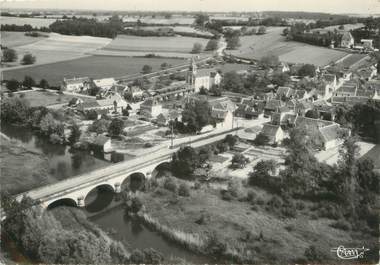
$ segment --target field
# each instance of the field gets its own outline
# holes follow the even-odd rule
[[[201,35],[208,37],[212,37],[213,35],[213,34],[207,31],[201,31],[189,26],[173,26],[175,27],[171,27],[175,33],[193,33]],[[142,27],[141,29],[144,30],[144,29],[149,30],[156,30],[159,28],[163,28],[160,26],[150,26],[146,27]]]
[[[326,48],[293,41],[286,41],[285,37],[281,35],[284,28],[282,27],[267,27],[267,33],[263,35],[259,35],[245,36],[241,37],[241,47],[237,50],[227,50],[226,52],[239,57],[254,59],[259,59],[264,56],[269,55],[274,55],[279,56],[280,60],[289,63],[311,63],[320,66],[326,65],[341,58],[347,54],[345,52],[333,50]]]
[[[104,50],[129,51],[135,52],[154,53],[185,53],[189,54],[192,50],[193,44],[197,42],[201,43],[204,48],[208,41],[209,40],[201,38],[183,37],[145,37],[122,35],[120,35],[104,48]]]
[[[193,24],[194,23],[194,19],[193,17],[173,16],[172,18],[168,19],[161,17],[151,18],[153,17],[145,17],[141,18],[137,17],[124,17],[123,20],[125,22],[137,22],[138,18],[143,23],[152,24],[171,25],[169,24],[189,25]]]
[[[26,92],[24,93],[18,92],[17,95],[21,95],[22,94],[25,99],[27,99],[32,107],[37,106],[46,106],[58,104],[68,103],[74,96],[70,95],[55,93],[57,92],[43,91],[29,91],[31,92]],[[93,99],[86,97],[81,97],[82,100],[86,102],[87,101],[95,101],[95,99]]]
[[[73,59],[81,57],[97,49],[99,49],[108,44],[112,40],[107,38],[92,37],[88,36],[68,36],[50,32],[49,37],[37,38],[28,37],[19,32],[6,32],[2,37],[2,43],[8,44],[7,46],[15,49],[18,54],[19,60],[22,58],[23,54],[30,53],[36,56],[36,64],[43,64]],[[15,62],[7,66],[17,66],[18,62]]]
[[[10,17],[6,17],[0,16],[0,23],[3,24],[12,24],[19,25],[21,26],[25,24],[29,24],[33,27],[47,27],[51,24],[57,20],[55,19],[49,18],[43,19],[45,18],[30,18]]]
[[[114,57],[112,56],[92,56],[83,58],[67,61],[18,69],[6,69],[3,73],[3,78],[7,80],[14,78],[22,81],[25,75],[31,75],[36,81],[44,78],[48,81],[50,85],[59,85],[62,81],[64,77],[69,78],[84,76],[87,76],[93,78],[118,77],[132,74],[139,73],[145,64],[152,66],[153,70],[159,70],[162,63],[166,62],[173,65],[177,65],[185,63],[185,60],[177,59],[153,58]]]
[[[37,37],[25,36],[25,32],[11,32],[1,31],[1,43],[2,45],[10,48],[14,48],[18,46],[21,46],[34,43],[41,40],[45,38],[46,37]]]

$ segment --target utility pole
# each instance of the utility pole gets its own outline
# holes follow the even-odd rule
[[[171,148],[173,148],[174,134],[173,129],[173,125],[174,121],[172,119],[171,121]]]

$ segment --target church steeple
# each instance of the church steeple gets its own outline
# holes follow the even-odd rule
[[[187,74],[187,83],[190,85],[194,85],[197,71],[197,66],[193,57],[189,66],[189,70]]]

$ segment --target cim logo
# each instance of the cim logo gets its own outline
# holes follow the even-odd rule
[[[338,258],[339,257],[340,259],[344,259],[346,260],[363,258],[364,257],[364,253],[370,250],[370,249],[364,247],[364,246],[361,248],[346,248],[343,246],[339,246],[339,247],[331,249],[331,252],[335,252]]]

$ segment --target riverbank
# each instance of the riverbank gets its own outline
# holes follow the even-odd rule
[[[295,202],[297,210],[294,216],[285,216],[277,213],[285,208],[285,206],[273,206],[276,200],[275,196],[259,188],[239,188],[237,197],[223,200],[220,189],[211,188],[204,185],[199,188],[191,188],[189,197],[182,197],[158,185],[158,186],[138,195],[144,207],[141,219],[150,224],[165,237],[189,248],[226,262],[265,263],[273,263],[277,262],[290,263],[306,261],[305,252],[310,246],[314,246],[325,255],[324,261],[336,258],[330,253],[330,249],[343,244],[373,245],[376,240],[371,235],[358,234],[361,232],[347,231],[333,227],[335,220],[322,216],[320,208],[316,203],[300,200]],[[248,197],[248,193],[253,194],[253,199]]]
[[[11,194],[17,194],[42,185],[46,185],[54,182],[54,178],[49,175],[48,157],[39,152],[25,148],[21,142],[17,140],[11,139],[1,136],[0,147],[0,156],[1,164],[0,168],[1,174],[0,182],[2,191],[5,191]]]

